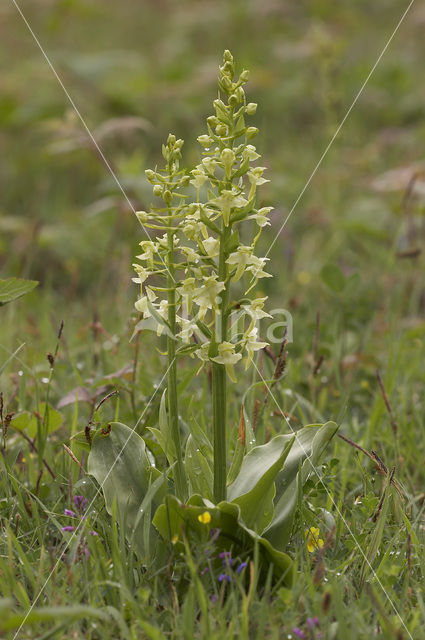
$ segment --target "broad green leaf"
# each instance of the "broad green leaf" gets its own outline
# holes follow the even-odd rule
[[[264,537],[272,543],[273,547],[282,550],[286,547],[292,528],[297,499],[297,477],[301,463],[301,485],[305,483],[310,474],[314,472],[314,468],[327,445],[338,429],[336,423],[328,422],[323,425],[313,425],[307,426],[297,431],[294,443],[288,455],[283,468],[276,477],[276,494],[274,500],[274,514],[272,522],[264,532]],[[288,439],[294,437],[290,434],[281,437]]]
[[[200,494],[206,498],[212,499],[213,493],[212,489],[213,485],[213,476],[211,468],[207,460],[197,446],[193,437],[189,435],[186,445],[185,463],[186,473],[190,483],[191,493]]]
[[[127,523],[126,537],[134,542],[136,552],[143,557],[150,550],[145,548],[143,530],[143,513],[151,512],[142,506],[145,498],[154,482],[162,474],[150,465],[143,439],[133,430],[121,423],[113,422],[109,434],[103,435],[98,431],[93,437],[91,449],[88,461],[88,472],[94,476],[102,488],[108,513],[112,515],[114,503]],[[151,498],[152,507],[156,508],[164,496],[164,482],[157,485],[155,494]]]
[[[325,264],[320,273],[322,281],[325,283],[328,288],[337,293],[339,293],[343,291],[345,287],[346,283],[345,277],[340,267],[335,264]]]
[[[182,540],[182,531],[194,542],[207,540],[211,529],[216,529],[220,532],[216,541],[217,552],[222,550],[231,551],[234,556],[244,553],[254,554],[255,545],[259,544],[260,554],[260,561],[266,572],[273,562],[274,575],[282,580],[285,585],[292,586],[294,578],[294,567],[292,559],[287,554],[277,550],[266,540],[245,525],[242,520],[239,507],[236,503],[222,502],[216,505],[198,495],[192,496],[187,504],[183,504],[174,496],[169,495],[157,510],[153,520],[154,525],[165,540],[175,543],[176,551],[184,552],[184,546]],[[212,518],[210,524],[203,524],[197,518],[207,510]]]
[[[228,500],[239,505],[242,519],[249,528],[261,534],[273,519],[273,500],[275,493],[274,481],[282,467],[295,439],[288,440],[285,436],[276,436],[267,444],[255,447],[247,454],[243,460],[240,471],[234,482],[228,488]]]
[[[10,278],[6,279],[0,279],[0,307],[30,292],[39,284],[37,281],[14,278]]]
[[[61,427],[64,419],[62,414],[50,405],[47,405],[43,402],[38,405],[38,412],[39,418],[33,413],[26,411],[22,412],[13,418],[11,422],[12,427],[21,431],[25,431],[29,437],[34,438],[37,434],[38,422],[39,420],[47,426],[47,433],[52,433]]]

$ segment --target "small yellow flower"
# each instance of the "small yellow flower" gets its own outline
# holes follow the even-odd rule
[[[204,512],[198,516],[198,521],[202,523],[203,524],[209,524],[211,521],[211,516],[209,512],[207,511]]]
[[[323,539],[319,538],[320,530],[316,527],[312,527],[304,532],[307,539],[307,548],[310,553],[312,553],[318,549],[323,547],[324,543]]]
[[[171,542],[174,546],[177,543],[178,539],[178,535],[176,534],[174,534],[171,539]]]

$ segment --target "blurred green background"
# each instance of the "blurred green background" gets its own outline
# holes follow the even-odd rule
[[[225,47],[231,50],[239,67],[251,69],[248,98],[260,104],[253,123],[261,129],[257,144],[271,181],[262,190],[262,204],[276,206],[262,242],[266,251],[408,4],[393,0],[367,1],[200,0],[168,1],[27,0],[19,5],[135,208],[144,210],[150,206],[151,190],[143,171],[161,161],[160,146],[170,131],[185,139],[184,158],[188,164],[196,162],[201,152],[195,138],[203,132],[216,92],[217,70]],[[425,126],[424,8],[419,2],[413,6],[321,166],[272,249],[269,270],[277,277],[263,285],[272,305],[290,309],[294,319],[293,370],[302,369],[310,357],[318,311],[321,316],[320,349],[341,386],[348,380],[364,391],[377,365],[387,366],[393,350],[405,339],[413,357],[422,357],[424,328],[423,249],[424,235],[422,162]],[[40,288],[2,313],[3,341],[11,349],[24,340],[30,345],[52,344],[59,321],[65,319],[67,340],[86,340],[93,318],[99,318],[105,331],[117,341],[129,332],[128,321],[138,289],[131,282],[131,263],[143,234],[128,204],[94,146],[11,0],[1,3],[0,184],[0,277],[21,276],[40,280]],[[404,192],[415,174],[410,196]]]

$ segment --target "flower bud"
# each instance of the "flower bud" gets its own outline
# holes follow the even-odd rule
[[[233,94],[229,97],[228,103],[231,107],[235,107],[239,102],[237,95]]]
[[[233,57],[230,51],[229,50],[225,50],[223,56],[223,60],[224,62],[228,62],[233,63]]]
[[[251,116],[254,115],[255,115],[257,108],[257,104],[255,103],[249,103],[246,107],[246,114]]]
[[[222,152],[221,156],[224,166],[227,179],[231,179],[232,170],[232,166],[235,160],[235,155],[232,149],[227,148],[222,151]]]
[[[225,125],[221,124],[216,127],[216,133],[217,135],[222,137],[226,136],[228,132],[228,128]]]
[[[169,134],[167,141],[167,145],[172,146],[175,144],[176,140],[176,138],[174,134]]]
[[[243,102],[245,95],[245,93],[242,87],[240,86],[236,88],[234,92],[237,98],[239,103]]]
[[[145,172],[146,178],[147,176],[148,181],[152,183],[155,178],[155,174],[156,175],[154,171],[150,169],[146,169]]]
[[[153,190],[154,195],[160,197],[162,194],[162,187],[159,185],[154,185]]]
[[[209,136],[205,134],[198,137],[197,140],[204,148],[209,148],[213,142],[213,141],[210,136]]]
[[[229,77],[227,76],[225,76],[221,78],[219,82],[224,91],[228,92],[232,90],[233,84]]]
[[[240,80],[243,82],[247,82],[250,74],[248,70],[243,70],[241,74],[240,75]]]
[[[224,73],[229,75],[233,74],[233,66],[232,62],[228,61],[227,61],[222,68],[222,69]]]
[[[247,139],[251,139],[255,137],[256,136],[258,132],[258,128],[254,127],[248,127],[246,130],[245,134],[247,138]]]
[[[164,200],[167,205],[171,204],[172,198],[172,193],[167,189],[166,191],[165,189],[163,196],[162,196]]]
[[[136,216],[140,223],[143,224],[149,221],[149,215],[147,212],[143,211],[138,211],[137,213],[136,211]]]
[[[207,118],[207,122],[210,127],[216,127],[219,123],[219,121],[217,117],[215,116],[210,116]]]

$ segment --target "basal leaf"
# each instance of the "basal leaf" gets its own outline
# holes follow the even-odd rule
[[[228,500],[239,505],[242,519],[248,527],[260,533],[270,524],[273,516],[273,500],[275,493],[274,482],[277,475],[281,469],[290,450],[294,439],[288,440],[286,436],[276,436],[267,444],[255,447],[244,458],[238,475],[235,480],[228,488]]]
[[[144,546],[143,525],[144,519],[141,515],[142,504],[152,485],[160,475],[159,471],[150,465],[143,439],[133,430],[121,423],[113,422],[109,433],[105,436],[98,432],[93,436],[92,444],[88,462],[88,472],[94,476],[102,488],[108,513],[112,514],[114,502],[127,523],[126,537],[134,542],[135,550],[142,556],[150,551]],[[163,498],[165,481],[158,484],[156,493],[151,497],[152,507],[156,508]]]
[[[294,579],[294,567],[293,562],[289,555],[273,548],[271,543],[247,527],[242,520],[239,506],[235,503],[221,502],[216,505],[198,495],[192,496],[187,504],[183,504],[174,496],[169,495],[155,513],[153,523],[163,538],[175,544],[176,550],[184,552],[184,546],[182,540],[183,534],[194,543],[204,541],[208,538],[210,532],[213,528],[220,531],[216,542],[217,554],[221,551],[231,551],[234,556],[242,554],[253,554],[256,543],[260,550],[260,561],[266,572],[272,563],[276,578],[281,578],[284,585],[291,586]],[[211,517],[211,522],[206,526],[197,518],[207,510]]]
[[[338,427],[335,422],[328,422],[323,425],[310,425],[297,431],[294,443],[288,455],[283,468],[276,477],[276,494],[274,500],[274,514],[272,522],[264,532],[264,537],[270,541],[274,548],[282,550],[286,547],[292,528],[297,498],[297,478],[300,466],[302,476],[300,480],[303,485],[310,474],[314,472],[314,468],[327,445],[337,431]],[[282,436],[288,438],[292,436]]]

